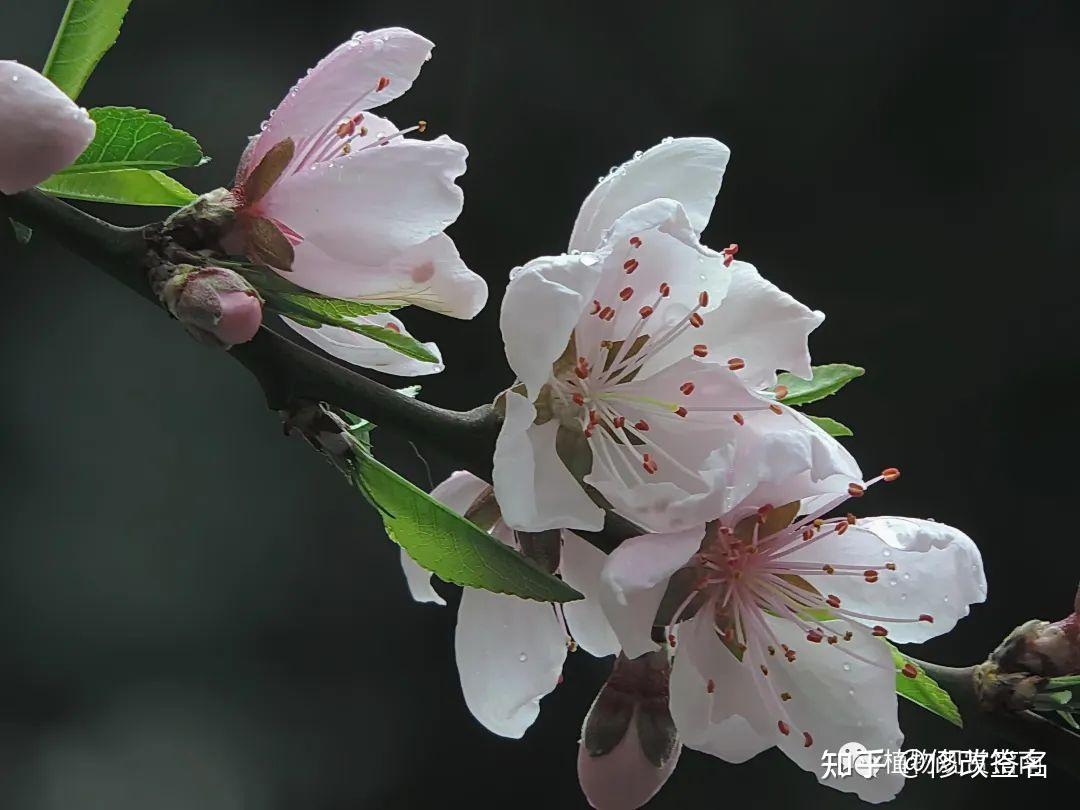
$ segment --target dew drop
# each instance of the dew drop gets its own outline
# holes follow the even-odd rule
[[[601,175],[602,176],[598,176],[598,183],[602,183],[603,182],[607,179],[605,176]]]
[[[519,654],[518,658],[519,662],[523,663],[527,661],[528,657],[526,653],[523,652]]]
[[[899,596],[902,601],[906,601],[907,597],[908,597],[907,593],[903,593]]]
[[[846,662],[842,665],[842,669],[846,672],[850,672],[851,670],[851,664]]]
[[[849,689],[848,691],[849,697],[853,697],[855,696],[855,692],[853,689]]]
[[[14,82],[18,82],[19,80],[19,76],[17,75],[12,75],[11,79],[13,83]]]
[[[943,597],[943,601],[944,603],[948,603],[949,601],[949,596],[947,595]]]
[[[674,138],[671,136],[665,136],[661,141],[662,144],[668,144],[672,142],[673,142]]]
[[[911,574],[906,572],[902,574],[902,578],[906,581],[910,580],[911,576],[909,575]]]
[[[894,577],[889,579],[889,585],[891,586],[896,586],[898,583],[898,579]]]
[[[638,150],[634,152],[633,157],[635,160],[640,158],[643,154],[643,151],[639,150]]]
[[[887,549],[883,549],[882,554],[882,556],[887,558],[891,556],[891,552]]]

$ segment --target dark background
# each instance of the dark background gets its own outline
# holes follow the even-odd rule
[[[387,110],[397,122],[422,117],[471,148],[465,212],[451,231],[464,257],[490,281],[492,303],[473,323],[408,312],[412,331],[441,343],[450,371],[423,381],[426,400],[461,409],[491,399],[509,380],[496,330],[503,280],[512,266],[564,248],[577,207],[600,173],[667,135],[713,135],[734,153],[706,240],[718,248],[733,240],[771,280],[829,316],[812,341],[816,360],[862,363],[869,374],[816,410],[854,426],[850,446],[868,471],[896,464],[905,477],[865,498],[861,512],[930,516],[963,528],[983,547],[991,597],[953,632],[918,653],[945,663],[974,663],[1020,620],[1067,614],[1080,569],[1073,517],[1077,443],[1072,423],[1078,191],[1080,5],[1073,2],[948,2],[452,3],[262,0],[136,0],[118,45],[102,62],[80,102],[147,106],[197,136],[215,162],[179,176],[199,192],[228,182],[244,141],[299,75],[355,29],[408,25],[439,45],[414,90]],[[460,696],[452,651],[453,612],[410,602],[393,547],[363,500],[299,441],[283,439],[254,382],[227,357],[194,344],[166,317],[42,237],[3,271],[4,316],[0,323],[0,527],[0,807],[18,810],[231,810],[235,808],[582,807],[574,767],[579,723],[608,666],[578,653],[523,742],[492,737],[470,717]],[[822,788],[774,750],[738,768],[689,751],[653,808],[747,800],[755,807],[857,807],[857,800]],[[1065,775],[1052,772],[1047,782],[915,779],[895,803],[902,808],[1000,806],[1076,792]],[[64,3],[3,1],[0,55],[41,67]],[[907,747],[988,747],[909,705],[902,705]],[[376,437],[384,458],[425,484],[424,466],[406,443],[384,431]],[[135,224],[160,212],[112,209],[107,216]],[[453,469],[453,460],[427,454],[436,481]]]

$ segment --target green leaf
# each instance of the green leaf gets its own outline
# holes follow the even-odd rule
[[[372,449],[371,434],[376,425],[369,420],[344,410],[341,410],[343,417],[349,424],[348,430],[362,445],[369,453]],[[416,398],[422,389],[421,385],[416,384],[397,389],[397,393],[410,398]]]
[[[362,450],[357,450],[355,483],[380,512],[388,535],[420,565],[449,583],[546,602],[565,602],[581,599],[582,595],[560,579],[545,572],[523,556],[443,505]]]
[[[119,34],[121,25],[131,0],[69,0],[44,68],[43,75],[50,79],[72,99],[77,98],[87,80],[102,57],[114,44]]]
[[[916,664],[912,662],[890,643],[886,642],[892,654],[893,661],[897,668],[896,681],[896,690],[898,694],[959,727],[963,728],[963,722],[958,709],[949,695]],[[909,678],[899,671],[908,663],[912,663],[918,672],[915,678]]]
[[[385,345],[404,355],[422,362],[437,363],[439,359],[421,343],[411,336],[384,327],[372,325],[358,325],[349,320],[347,328]]]
[[[831,364],[812,367],[812,379],[808,381],[789,373],[778,374],[778,384],[787,388],[788,392],[782,401],[787,405],[801,405],[816,401],[833,394],[849,382],[865,373],[863,368],[846,364]]]
[[[180,207],[196,199],[196,195],[178,182],[161,172],[138,169],[126,169],[113,171],[71,175],[61,174],[55,175],[38,186],[44,191],[57,196],[88,201],[135,205]]]
[[[828,417],[823,417],[806,414],[804,415],[831,436],[836,437],[842,437],[853,436],[851,429],[838,421]]]
[[[146,110],[129,107],[100,107],[88,111],[98,127],[93,141],[72,165],[58,174],[65,175],[105,172],[123,169],[165,170],[180,167],[198,166],[207,161],[199,145],[191,135],[173,127],[162,117]]]

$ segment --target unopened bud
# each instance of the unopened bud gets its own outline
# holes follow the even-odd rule
[[[598,810],[634,810],[642,806],[659,791],[674,769],[681,749],[668,705],[670,668],[666,652],[662,650],[631,660],[619,654],[611,675],[598,695],[585,720],[578,755],[578,772],[580,784],[590,805]]]
[[[231,270],[219,267],[196,267],[183,265],[173,268],[166,280],[155,286],[161,301],[192,335],[202,342],[224,348],[251,340],[259,329],[262,319],[262,303],[257,293],[243,277]]]

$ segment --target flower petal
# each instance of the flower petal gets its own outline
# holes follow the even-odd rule
[[[649,761],[643,753],[636,713],[631,719],[624,737],[610,752],[600,756],[590,756],[584,744],[579,745],[577,764],[580,785],[591,807],[601,810],[637,810],[652,798],[666,782],[675,768],[681,753],[680,744],[659,769]]]
[[[254,167],[265,153],[277,143],[291,137],[297,145],[295,162],[302,161],[304,153],[327,135],[332,135],[338,124],[357,113],[387,103],[406,92],[418,75],[433,46],[429,40],[403,28],[388,28],[366,33],[358,33],[332,51],[298,82],[273,113],[242,163],[242,167]]]
[[[605,231],[622,215],[634,207],[658,198],[668,198],[679,201],[687,211],[696,232],[700,233],[707,225],[731,151],[723,144],[710,138],[680,138],[663,142],[624,164],[616,172],[600,182],[584,201],[574,226],[569,245],[570,250],[594,250],[599,244]]]
[[[394,302],[419,306],[448,316],[465,319],[473,318],[485,305],[488,292],[486,282],[464,264],[451,238],[441,232],[418,245],[405,249],[382,266],[371,266],[335,259],[319,251],[317,247],[305,245],[286,277],[295,284],[323,295],[369,302]]]
[[[899,517],[861,518],[843,534],[825,537],[804,550],[798,548],[787,559],[872,566],[895,563],[896,571],[881,570],[878,582],[868,583],[861,577],[815,578],[814,585],[840,597],[842,608],[876,616],[910,620],[905,622],[893,622],[879,618],[864,621],[869,625],[879,624],[888,630],[890,639],[898,643],[921,642],[947,632],[969,612],[969,605],[986,600],[987,588],[980,552],[974,542],[964,533],[947,525],[931,521]],[[917,620],[923,614],[933,617],[931,622]]]
[[[455,651],[464,697],[471,712],[488,730],[505,737],[520,738],[538,716],[540,699],[556,688],[566,655],[566,637],[549,604],[467,588],[462,593],[455,639]]]
[[[496,498],[501,507],[504,521],[513,528],[525,531],[541,531],[557,528],[569,528],[593,531],[601,530],[604,522],[604,512],[593,503],[559,458],[556,451],[555,438],[559,425],[555,419],[539,426],[532,424],[537,412],[528,400],[513,391],[505,393],[506,412],[495,450],[493,478]]]
[[[418,565],[409,555],[403,547],[400,551],[400,561],[411,596],[418,603],[433,603],[444,607],[447,603],[435,590],[431,584],[432,573]]]
[[[649,534],[625,540],[610,554],[601,574],[600,604],[627,657],[634,658],[657,649],[651,637],[653,624],[670,576],[685,564],[698,550],[705,532],[704,524],[680,532]]]
[[[807,341],[808,336],[824,319],[823,313],[811,310],[763,278],[753,266],[744,262],[733,262],[730,268],[731,283],[726,296],[715,313],[705,319],[700,332],[701,342],[717,347],[724,357],[738,357],[745,361],[745,368],[741,373],[749,386],[758,388],[775,386],[777,369],[786,370],[805,379],[811,378],[810,357]]]
[[[386,144],[360,150],[279,178],[257,207],[262,214],[284,224],[302,239],[296,246],[295,265],[306,261],[305,251],[311,248],[336,260],[374,267],[392,260],[402,251],[419,244],[442,232],[461,212],[464,194],[454,181],[465,171],[466,147],[442,135],[433,141],[397,139]]]
[[[599,599],[601,572],[608,558],[603,552],[571,532],[567,531],[562,533],[563,541],[559,571],[565,581],[584,595],[584,599],[563,604],[563,608],[571,634],[580,647],[593,656],[600,657],[617,653],[620,649],[620,645],[603,612]]]
[[[440,373],[444,368],[438,347],[433,343],[422,344],[438,358],[438,363],[428,363],[408,357],[373,339],[341,327],[325,326],[318,328],[309,327],[283,317],[285,323],[327,353],[351,364],[400,376],[415,376]],[[389,313],[383,313],[370,316],[352,318],[357,323],[381,326],[392,324],[402,333],[407,334],[401,321]]]
[[[70,165],[83,152],[93,139],[97,127],[85,109],[79,107],[52,82],[33,69],[13,61],[3,59],[0,63],[0,193],[13,194],[30,188]]]
[[[600,278],[601,265],[597,257],[590,254],[538,258],[513,271],[503,299],[500,322],[508,364],[525,386],[530,399],[535,399],[541,387],[550,377],[553,363],[561,356],[580,317],[592,300],[594,290]]]

